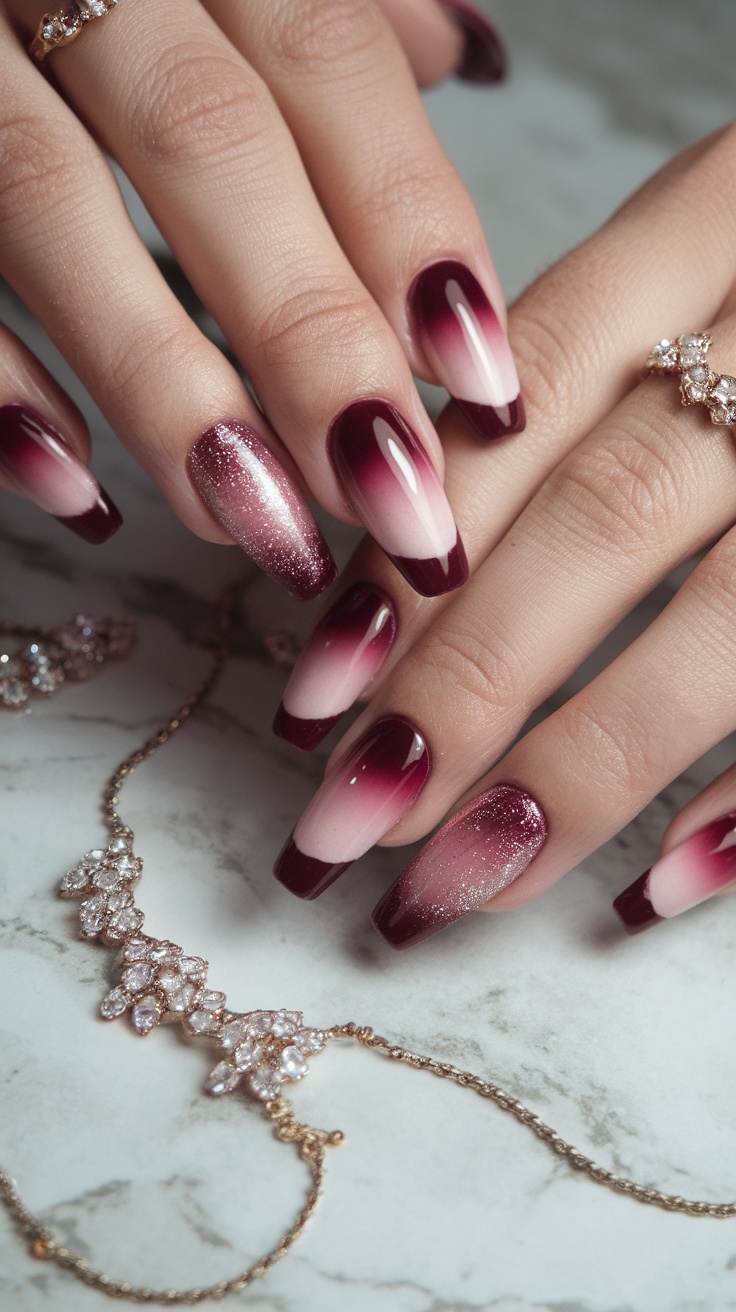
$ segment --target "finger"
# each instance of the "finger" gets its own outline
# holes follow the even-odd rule
[[[484,438],[520,431],[524,422],[517,371],[506,339],[503,298],[475,207],[435,136],[394,35],[370,0],[305,0],[298,6],[282,0],[266,8],[257,0],[247,0],[235,7],[226,0],[205,0],[208,9],[268,84],[294,136],[311,181],[349,260],[385,313],[416,372],[446,387]]]
[[[236,541],[296,596],[315,596],[335,577],[334,562],[312,518],[293,462],[277,441],[233,367],[197,329],[163,279],[128,218],[112,173],[80,122],[33,67],[17,40],[0,20],[2,46],[0,78],[6,91],[0,112],[0,269],[58,346],[127,446],[160,486],[176,511],[195,533],[214,541]]]
[[[114,503],[87,468],[90,450],[89,432],[81,413],[43,367],[12,332],[0,325],[0,485],[26,497],[84,539],[95,544],[104,543],[121,526],[122,518]]]
[[[736,767],[731,767],[680,812],[668,829],[662,844],[662,854],[652,867],[625,889],[613,903],[626,928],[636,931],[681,914],[711,897],[729,890],[736,880]]]
[[[434,759],[409,814],[399,820],[388,841],[401,844],[422,836],[509,745],[530,713],[566,679],[622,618],[676,564],[702,549],[733,522],[736,457],[729,431],[711,426],[699,407],[683,412],[673,380],[651,379],[634,391],[554,473],[454,604],[447,608],[374,696],[369,707],[336,749],[336,772],[343,752],[356,752],[356,741],[376,721],[398,716],[414,725]],[[299,853],[317,855],[298,845],[281,860],[280,879],[303,885]],[[726,360],[736,351],[736,319],[718,326],[719,348]],[[340,803],[328,775],[320,792],[339,813]],[[337,819],[331,828],[336,861],[341,858]],[[377,811],[372,831],[377,840],[386,836]]]
[[[503,79],[507,71],[507,59],[497,32],[479,8],[460,0],[389,0],[377,0],[391,23],[420,86],[430,86],[452,73],[463,80],[480,85],[495,83]]]
[[[619,213],[615,220],[540,279],[510,312],[511,333],[521,354],[528,423],[525,433],[511,443],[480,451],[470,440],[457,410],[451,406],[437,424],[447,456],[446,489],[453,506],[459,507],[471,573],[499,543],[550,473],[629,390],[652,342],[661,336],[663,319],[687,330],[697,314],[704,323],[716,317],[733,275],[731,247],[723,238],[724,223],[736,238],[733,215],[716,200],[716,174],[733,167],[736,133],[731,129],[687,152],[672,163]],[[345,590],[359,583],[392,603],[396,618],[395,638],[377,678],[382,684],[446,606],[447,599],[429,602],[416,598],[368,543],[361,546],[343,576]],[[336,700],[322,678],[318,648],[313,647],[293,676],[300,681],[299,701],[314,723],[323,718],[334,723]],[[697,213],[704,240],[683,255],[681,212]],[[359,663],[342,688],[361,696]],[[512,586],[526,590],[524,571],[520,569]],[[503,615],[509,598],[499,594],[495,601]],[[280,731],[289,738],[289,721],[279,718]],[[349,646],[342,644],[346,662],[351,659]],[[698,268],[693,280],[690,252]],[[681,270],[677,280],[670,276],[674,266]],[[311,741],[314,724],[304,733]]]
[[[148,25],[148,0],[128,0],[109,21],[93,25],[82,39],[55,53],[54,72],[74,105],[90,121],[137,187],[192,282],[244,364],[262,406],[296,460],[312,492],[328,510],[344,519],[356,514],[419,590],[433,595],[457,586],[466,578],[465,556],[441,481],[442,454],[438,439],[421,403],[401,346],[339,247],[307,179],[296,147],[265,85],[196,0],[160,0],[154,29]]]
[[[506,909],[532,901],[631,820],[658,791],[736,726],[736,690],[733,679],[736,639],[733,617],[736,594],[736,530],[731,530],[697,567],[669,605],[636,641],[587,687],[529,733],[473,788],[474,798],[431,839],[376,908],[374,918],[379,931],[395,946],[405,946],[425,938],[475,909]],[[663,914],[672,914],[693,888],[686,865],[675,863],[679,877],[656,880],[655,902]],[[645,895],[639,890],[626,905],[642,907]]]

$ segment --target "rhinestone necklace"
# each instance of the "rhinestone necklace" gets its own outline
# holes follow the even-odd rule
[[[296,1117],[284,1089],[308,1075],[310,1059],[333,1040],[352,1040],[393,1060],[470,1089],[530,1128],[554,1153],[598,1183],[669,1211],[717,1218],[736,1217],[736,1202],[718,1203],[686,1199],[614,1174],[569,1144],[531,1110],[488,1080],[431,1057],[417,1054],[351,1022],[320,1028],[304,1025],[302,1012],[285,1010],[238,1012],[231,1008],[224,993],[209,987],[207,962],[170,941],[154,938],[144,933],[144,914],[135,901],[134,889],[142,874],[142,860],[135,855],[133,830],[118,815],[119,794],[126,779],[176,733],[217,684],[226,663],[234,614],[244,584],[239,580],[225,587],[217,605],[217,639],[210,671],[173,717],[119,765],[102,790],[103,815],[110,839],[105,848],[91,849],[62,879],[59,891],[61,898],[81,897],[78,932],[83,939],[100,942],[118,951],[119,982],[101,999],[100,1016],[105,1022],[128,1016],[135,1032],[145,1036],[165,1022],[178,1022],[183,1037],[216,1051],[218,1060],[204,1082],[207,1095],[217,1098],[239,1090],[258,1102],[280,1140],[293,1144],[308,1168],[312,1184],[297,1217],[269,1252],[234,1277],[203,1287],[155,1289],[114,1278],[59,1242],[54,1233],[26,1207],[11,1176],[0,1169],[0,1197],[36,1259],[52,1261],[89,1286],[112,1297],[140,1304],[193,1305],[243,1290],[263,1276],[289,1252],[315,1210],[324,1179],[326,1149],[344,1141],[341,1131],[326,1132],[303,1124]],[[22,631],[8,623],[0,629]]]

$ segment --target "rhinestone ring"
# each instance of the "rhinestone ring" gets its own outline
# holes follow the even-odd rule
[[[74,40],[85,24],[102,17],[117,4],[119,0],[72,0],[72,3],[56,14],[43,16],[29,48],[30,55],[40,65],[51,51]]]
[[[687,333],[672,341],[664,339],[653,348],[644,366],[644,374],[679,375],[682,405],[703,404],[708,408],[711,423],[720,426],[736,426],[736,377],[714,373],[708,365],[707,354],[713,339],[706,333]]]

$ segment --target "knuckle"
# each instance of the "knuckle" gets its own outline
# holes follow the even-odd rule
[[[0,129],[0,213],[5,220],[39,210],[47,211],[50,205],[58,203],[63,192],[70,194],[78,174],[79,158],[79,143],[74,132],[65,133],[62,127],[55,125],[51,135],[47,117],[28,114],[15,117],[5,121]]]
[[[117,342],[114,356],[106,362],[105,389],[114,406],[129,408],[140,393],[145,397],[150,394],[152,375],[159,377],[176,377],[183,372],[188,373],[196,364],[192,328],[188,322],[173,323],[152,317],[146,319],[144,327]]]
[[[647,799],[651,790],[650,782],[656,770],[655,762],[649,758],[646,747],[646,735],[639,732],[638,726],[641,720],[630,705],[620,704],[609,694],[605,715],[599,711],[591,698],[573,700],[562,711],[561,738],[559,745],[559,760],[563,773],[570,766],[571,775],[576,771],[584,777],[585,788],[590,789],[590,763],[595,762],[595,784],[601,805],[611,805],[617,808],[619,803],[640,797]]]
[[[356,349],[374,344],[377,333],[377,314],[374,304],[354,286],[341,287],[335,279],[325,278],[324,282],[310,285],[285,298],[273,311],[260,321],[258,345],[268,364],[276,366],[286,361],[297,364],[311,362],[317,357],[332,364],[354,360]]]
[[[162,53],[144,85],[135,88],[131,118],[139,154],[158,163],[173,161],[180,164],[213,162],[217,163],[257,142],[261,137],[268,101],[265,89],[258,78],[226,53],[202,51],[201,46],[180,48]]]
[[[324,75],[327,71],[342,68],[353,71],[355,65],[383,34],[384,26],[378,6],[370,0],[301,0],[297,4],[287,1],[268,8],[268,44],[271,54],[279,64],[296,73]]]
[[[478,720],[500,722],[519,711],[524,674],[523,663],[513,646],[496,632],[479,633],[467,622],[461,626],[456,622],[451,626],[443,626],[433,635],[427,654],[433,676],[438,679],[442,688],[452,688],[453,704],[463,722],[477,724]]]
[[[384,149],[374,155],[374,166],[361,181],[360,191],[347,204],[350,219],[356,220],[363,229],[402,231],[408,230],[409,244],[405,259],[411,263],[415,249],[417,267],[426,262],[428,250],[442,250],[457,240],[458,212],[450,206],[437,206],[437,195],[457,197],[458,179],[448,160],[434,151],[412,149],[412,143],[395,141],[387,142],[384,137]],[[471,229],[471,216],[464,230]]]
[[[674,521],[680,518],[687,496],[687,481],[678,476],[676,466],[668,461],[661,447],[661,438],[637,419],[637,436],[622,429],[609,428],[604,442],[582,448],[569,457],[548,479],[545,498],[548,505],[563,507],[566,521],[572,524],[587,545],[599,544],[608,551],[613,544],[618,553],[639,548],[646,550],[670,537]]]

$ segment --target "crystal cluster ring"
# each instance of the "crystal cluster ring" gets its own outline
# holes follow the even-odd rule
[[[660,375],[671,374],[679,376],[682,405],[703,404],[708,408],[711,423],[720,426],[736,426],[736,377],[714,373],[708,365],[707,354],[713,339],[705,332],[684,334],[672,341],[664,339],[653,348],[646,361],[644,373]]]
[[[119,0],[74,0],[56,14],[43,15],[28,52],[37,63],[41,64],[49,53],[58,47],[69,43],[76,38],[85,24],[102,17],[117,4]]]

